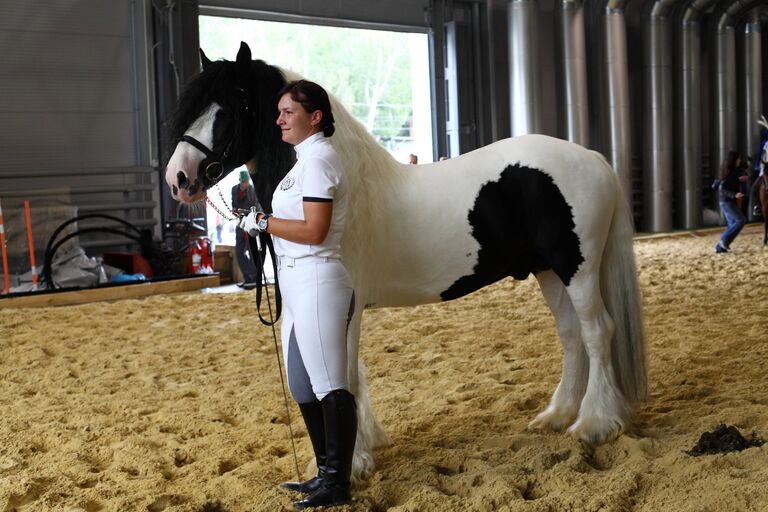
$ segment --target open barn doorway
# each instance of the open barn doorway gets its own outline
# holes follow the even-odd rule
[[[204,15],[199,18],[200,46],[210,59],[233,59],[242,40],[250,46],[253,57],[292,71],[319,83],[341,100],[350,111],[399,162],[407,163],[411,154],[417,155],[420,164],[434,161],[428,33],[420,33],[313,25]],[[207,210],[210,237],[215,244],[234,245],[235,224],[224,219],[211,208]],[[239,172],[234,171],[218,184],[220,192],[212,191],[208,194],[214,203],[229,210],[232,188],[238,184]]]

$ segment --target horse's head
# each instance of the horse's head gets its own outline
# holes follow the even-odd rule
[[[207,190],[232,170],[257,157],[257,168],[265,167],[291,148],[281,141],[280,129],[275,122],[277,115],[277,93],[286,82],[278,69],[259,60],[252,62],[250,48],[242,42],[235,62],[223,60],[211,62],[201,50],[203,71],[193,79],[183,92],[176,110],[169,123],[169,144],[174,150],[166,165],[166,181],[175,200],[183,202],[193,202],[204,198]],[[260,201],[271,200],[270,183],[256,184]]]

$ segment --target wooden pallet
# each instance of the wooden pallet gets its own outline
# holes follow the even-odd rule
[[[124,285],[64,292],[56,292],[7,298],[0,298],[0,308],[21,308],[44,307],[74,305],[102,301],[109,301],[144,297],[153,295],[186,292],[197,290],[204,288],[219,286],[220,280],[218,274],[155,282],[136,283]]]

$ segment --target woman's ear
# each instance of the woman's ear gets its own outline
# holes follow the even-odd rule
[[[312,113],[311,120],[311,125],[316,126],[314,125],[321,126],[322,124],[323,116],[323,112],[320,110],[316,110]]]

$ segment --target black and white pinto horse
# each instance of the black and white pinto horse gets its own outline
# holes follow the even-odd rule
[[[592,444],[609,441],[626,430],[636,405],[648,398],[643,320],[632,245],[633,230],[629,209],[612,168],[600,154],[568,142],[541,135],[528,135],[500,141],[450,160],[416,166],[397,163],[334,97],[330,96],[337,129],[330,141],[340,156],[350,180],[350,201],[342,250],[344,262],[354,282],[357,303],[347,336],[350,384],[358,404],[359,426],[353,469],[353,479],[365,478],[374,470],[372,450],[388,441],[372,410],[358,349],[363,308],[415,305],[455,299],[509,276],[519,280],[534,275],[554,316],[564,355],[562,376],[548,406],[531,422],[531,427],[566,428],[574,436]],[[251,172],[260,203],[269,209],[272,192],[296,160],[292,147],[282,142],[277,119],[277,93],[286,82],[299,76],[251,58],[250,48],[242,42],[236,61],[209,61],[202,52],[203,70],[185,89],[171,124],[170,135],[176,146],[166,166],[166,180],[175,199],[184,202],[200,201],[220,176],[245,163]]]

